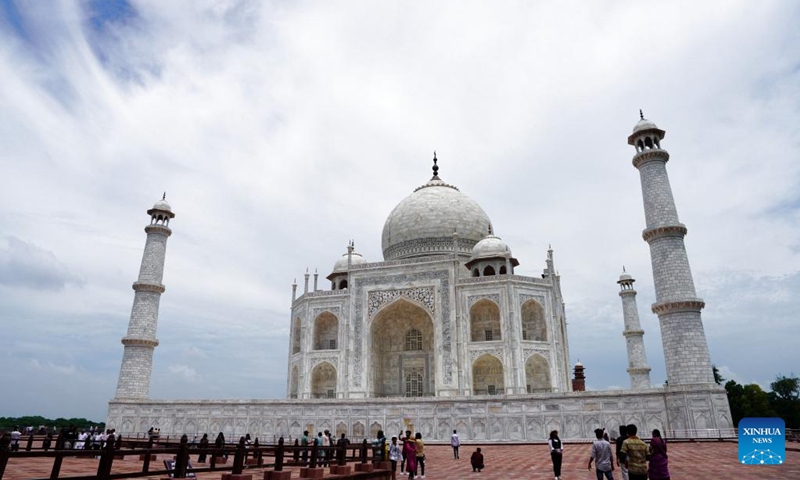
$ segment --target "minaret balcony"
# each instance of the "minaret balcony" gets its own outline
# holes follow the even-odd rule
[[[658,148],[650,149],[644,150],[635,154],[632,160],[633,166],[638,169],[643,165],[652,161],[660,161],[665,163],[669,161],[670,155],[666,150]]]

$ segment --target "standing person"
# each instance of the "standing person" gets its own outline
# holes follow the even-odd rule
[[[605,438],[606,434],[603,429],[596,429],[595,434],[597,439],[592,446],[588,465],[588,469],[592,469],[592,462],[595,461],[595,464],[597,480],[603,480],[604,475],[607,480],[613,480],[613,456],[611,444]]]
[[[633,423],[627,426],[628,437],[623,443],[621,449],[622,459],[628,471],[629,480],[647,480],[647,463],[646,459],[648,447],[642,440],[637,437],[637,427]]]
[[[323,460],[324,458],[323,466],[327,467],[330,463],[330,453],[331,453],[329,448],[332,444],[329,430],[325,430],[323,434],[323,449]]]
[[[480,472],[484,467],[484,457],[481,452],[481,448],[479,446],[476,451],[472,455],[470,460],[472,466],[473,472]]]
[[[666,440],[662,438],[659,430],[655,429],[652,433],[652,437],[649,448],[649,460],[648,475],[650,480],[670,480],[670,475],[668,467],[667,447]]]
[[[99,450],[101,449],[102,441],[102,433],[100,430],[96,430],[92,437],[91,446],[92,450]]]
[[[323,432],[319,431],[316,439],[315,440],[315,444],[318,448],[317,450],[318,454],[317,459],[317,467],[323,466],[324,462],[324,457],[325,453],[322,449],[323,443]]]
[[[372,444],[373,456],[373,461],[381,461],[386,460],[385,456],[386,448],[386,439],[383,430],[378,430],[377,435],[375,440]]]
[[[10,435],[11,439],[10,447],[10,451],[19,451],[19,444],[22,434],[18,426],[14,426],[12,431]]]
[[[403,452],[406,464],[406,470],[408,474],[409,480],[413,479],[416,472],[416,444],[414,440],[411,436],[411,431],[406,431],[403,444]]]
[[[75,449],[82,450],[85,448],[85,445],[88,438],[88,433],[84,431],[80,431],[78,438],[78,441],[76,442]]]
[[[406,440],[406,436],[405,436],[403,431],[401,430],[398,435],[398,438],[401,445],[401,452],[402,456],[400,466],[400,475],[407,475],[407,472],[405,471],[406,463],[406,458],[404,450],[404,445]]]
[[[305,430],[300,440],[300,447],[306,447],[302,449],[302,462],[303,466],[307,466],[308,455],[309,435],[309,431]]]
[[[45,439],[43,440],[42,447],[44,451],[48,451],[51,448],[53,437],[52,433],[47,433]]]
[[[340,464],[344,464],[345,460],[347,446],[352,442],[347,438],[345,433],[343,432],[340,437],[337,441],[338,453],[338,457]]]
[[[561,480],[561,470],[563,455],[563,444],[558,435],[557,429],[550,432],[548,443],[550,450],[554,473],[555,480]]]
[[[223,455],[222,450],[224,449],[225,445],[225,440],[224,435],[221,431],[219,433],[215,440],[215,446],[217,450],[216,454],[214,455],[218,457],[222,455]],[[227,453],[224,453],[225,458],[227,461]]]
[[[616,453],[617,457],[616,460],[617,464],[620,468],[620,473],[623,480],[629,480],[627,467],[620,461],[621,453],[621,448],[624,441],[627,437],[627,425],[619,425],[619,435],[616,439]]]
[[[426,478],[425,477],[425,465],[424,444],[422,440],[422,436],[420,432],[417,432],[415,436],[416,450],[416,459],[417,467],[421,471],[419,472],[422,479]],[[415,468],[415,475],[417,472]]]
[[[453,430],[453,434],[451,436],[451,446],[453,449],[454,459],[459,459],[459,452],[460,440],[456,430]]]
[[[396,480],[397,462],[402,459],[402,451],[400,445],[398,445],[396,436],[393,436],[389,445],[389,461],[391,462],[392,470],[392,480]]]
[[[207,455],[207,450],[209,443],[208,434],[204,433],[199,443],[199,448],[198,463],[205,463]]]

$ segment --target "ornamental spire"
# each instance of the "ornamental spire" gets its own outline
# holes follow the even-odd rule
[[[644,120],[643,112],[642,109],[639,109],[640,117],[641,120]]]
[[[434,164],[432,168],[433,172],[433,177],[434,179],[438,179],[438,172],[439,168],[437,164],[436,150],[435,152],[434,150],[433,162]]]

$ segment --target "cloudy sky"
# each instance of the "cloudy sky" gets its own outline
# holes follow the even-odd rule
[[[699,295],[707,301],[703,316],[713,361],[726,377],[767,387],[778,373],[800,373],[797,325],[800,297],[800,4],[793,2],[379,2],[274,2],[221,0],[75,1],[0,0],[0,353],[1,416],[34,414],[105,419],[107,400],[113,396],[145,236],[146,212],[165,190],[176,214],[169,241],[151,391],[152,398],[278,398],[285,395],[291,282],[308,268],[326,276],[351,237],[367,260],[381,260],[381,228],[392,207],[430,177],[432,150],[438,151],[441,177],[480,203],[521,263],[518,273],[539,275],[549,243],[553,247],[567,305],[572,360],[584,362],[590,388],[603,389],[629,385],[617,279],[623,264],[634,275],[653,384],[666,379],[657,319],[648,309],[654,297],[638,175],[626,140],[640,109],[668,133],[662,145],[672,153],[668,168]]]

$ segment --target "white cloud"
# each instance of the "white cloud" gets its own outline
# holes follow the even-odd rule
[[[202,380],[202,376],[192,368],[186,365],[172,365],[168,367],[168,371],[172,374],[177,376],[186,381],[193,383],[197,383]]]
[[[539,275],[548,242],[553,244],[567,304],[572,359],[581,358],[592,386],[627,385],[625,348],[616,280],[623,263],[634,274],[653,384],[665,380],[658,324],[649,310],[653,290],[638,179],[626,141],[639,109],[668,132],[663,145],[673,154],[668,168],[681,220],[688,226],[687,247],[698,290],[708,303],[704,315],[713,360],[746,378],[769,384],[778,365],[800,361],[787,339],[798,304],[794,289],[800,268],[799,125],[800,35],[795,4],[730,2],[724,4],[608,2],[511,3],[492,6],[484,2],[303,4],[131,1],[133,14],[112,19],[88,2],[17,3],[24,34],[2,13],[0,33],[0,178],[7,179],[0,191],[0,237],[21,239],[32,254],[6,247],[6,262],[24,262],[29,276],[6,275],[0,283],[0,328],[17,343],[43,343],[42,360],[82,368],[93,381],[71,387],[95,392],[81,403],[101,420],[115,382],[144,239],[145,211],[165,190],[177,214],[169,241],[151,395],[162,398],[264,398],[284,395],[291,280],[311,266],[325,276],[351,237],[368,260],[380,260],[380,228],[394,205],[430,176],[430,152],[438,150],[442,177],[481,204],[522,263],[520,273]],[[171,375],[185,378],[189,371],[213,381],[173,385]],[[10,415],[34,405],[24,393],[8,407]],[[38,407],[64,417],[64,403],[55,399]],[[0,383],[19,377],[2,370]]]

